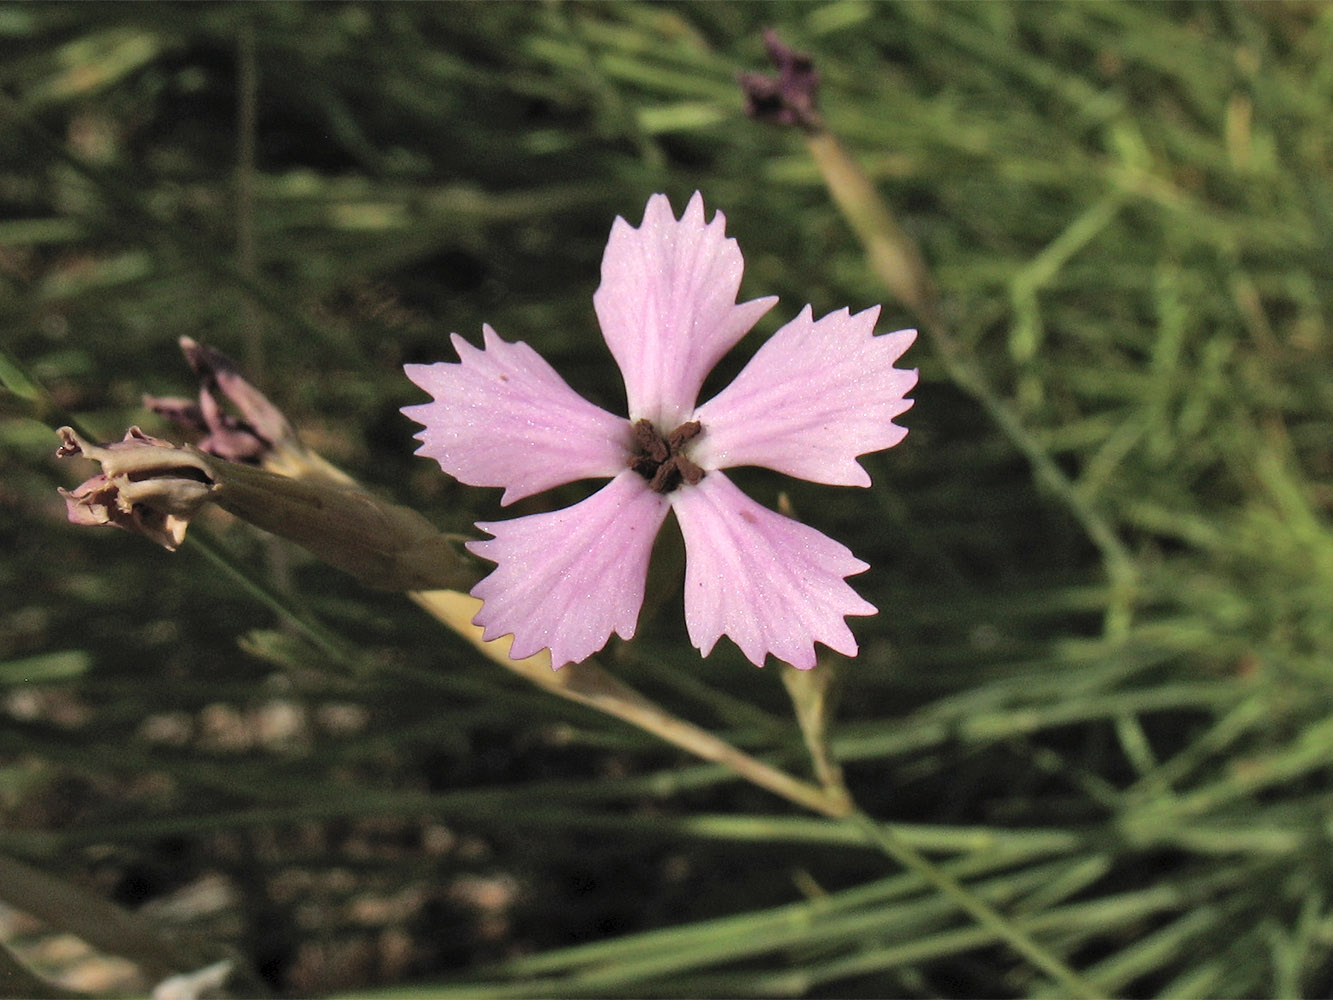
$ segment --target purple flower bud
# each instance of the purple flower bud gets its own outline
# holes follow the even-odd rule
[[[179,341],[183,354],[201,380],[199,403],[180,398],[144,396],[144,406],[181,426],[204,435],[197,445],[205,453],[233,462],[263,465],[274,451],[300,447],[293,427],[280,410],[242,376],[237,366],[223,352],[199,344],[186,336]],[[225,412],[218,398],[219,393],[235,407],[238,416]]]
[[[771,61],[778,70],[776,77],[760,73],[743,73],[739,75],[739,82],[746,100],[746,114],[757,120],[785,126],[796,126],[807,132],[817,132],[823,130],[823,121],[816,108],[819,75],[809,54],[798,52],[783,43],[772,28],[764,31],[765,48]]]

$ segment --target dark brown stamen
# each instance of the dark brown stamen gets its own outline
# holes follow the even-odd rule
[[[636,448],[636,455],[631,464],[641,462],[656,465],[666,461],[670,454],[670,449],[668,443],[648,420],[642,419],[633,424],[633,430]],[[644,472],[635,464],[636,471]]]
[[[665,437],[649,420],[641,419],[633,425],[635,453],[629,459],[629,467],[647,480],[651,489],[664,495],[682,484],[695,485],[704,477],[704,470],[683,453],[684,446],[702,432],[702,426],[697,420],[683,423]]]
[[[667,439],[669,450],[673,453],[677,452],[684,444],[692,440],[702,432],[702,427],[699,421],[690,421],[679,426],[671,432]]]

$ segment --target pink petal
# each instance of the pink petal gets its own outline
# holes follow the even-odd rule
[[[650,552],[669,506],[665,497],[649,489],[643,477],[626,470],[586,500],[562,510],[476,525],[495,537],[466,545],[474,554],[497,563],[497,568],[470,592],[485,603],[473,622],[484,627],[487,641],[513,633],[512,658],[521,659],[549,647],[554,667],[584,659],[604,646],[613,630],[626,640],[633,636],[643,598]]]
[[[729,636],[752,662],[762,667],[768,653],[794,666],[805,670],[815,665],[814,641],[850,656],[859,648],[843,616],[874,614],[876,610],[845,583],[844,577],[869,569],[844,546],[812,528],[768,510],[745,495],[723,473],[709,472],[697,486],[680,488],[669,495],[684,538],[687,555],[685,605],[687,628],[692,642],[706,657],[722,634]]]
[[[846,308],[813,322],[810,306],[772,335],[729,386],[698,409],[694,416],[704,427],[692,449],[691,458],[707,470],[747,465],[767,467],[795,477],[828,484],[870,486],[870,479],[855,456],[892,447],[908,433],[891,421],[913,405],[905,395],[917,382],[917,371],[894,368],[894,363],[917,336],[913,329],[874,337],[878,306],[851,316]]]
[[[417,453],[436,459],[445,472],[472,486],[505,487],[502,505],[562,484],[588,478],[615,476],[627,467],[631,434],[628,422],[584,400],[528,344],[503,342],[491,327],[484,326],[484,349],[477,349],[455,333],[451,338],[461,362],[404,366],[409,378],[436,398],[434,402],[404,407],[402,412],[426,427],[416,437],[423,442]]]
[[[678,222],[665,195],[653,195],[648,202],[642,226],[635,230],[621,217],[614,222],[603,260],[601,283],[593,299],[603,335],[625,378],[630,420],[649,419],[666,433],[688,419],[704,380],[717,362],[777,300],[773,296],[736,305],[744,261],[734,239],[725,238],[725,217],[719,212],[705,225],[703,200],[697,192]]]

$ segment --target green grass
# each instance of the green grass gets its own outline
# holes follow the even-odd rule
[[[952,357],[922,338],[907,358],[923,372],[903,445],[868,460],[873,490],[839,490],[754,475],[744,485],[771,506],[779,496],[873,565],[856,583],[881,614],[853,622],[863,653],[838,667],[842,698],[830,744],[863,811],[1100,994],[1135,996],[1323,996],[1333,985],[1330,838],[1333,809],[1333,344],[1328,319],[1333,260],[1333,8],[1300,4],[840,3],[14,6],[0,8],[0,589],[0,851],[172,928],[231,945],[275,993],[382,987],[386,996],[1056,996],[1070,987],[960,905],[927,872],[894,862],[848,822],[812,817],[640,733],[503,676],[401,597],[363,591],[292,550],[218,518],[174,556],[124,534],[73,530],[54,491],[86,473],[54,458],[54,426],[73,418],[92,436],[117,439],[130,422],[162,434],[138,397],[193,392],[175,340],[185,334],[235,355],[323,455],[452,532],[498,514],[494,492],[462,488],[413,454],[403,363],[450,359],[449,332],[477,338],[482,322],[538,348],[584,394],[615,409],[622,393],[590,308],[603,241],[616,214],[635,219],[654,190],[720,207],[747,258],[744,294],[782,296],[742,354],[810,301],[817,313],[884,302],[883,330],[922,322],[884,288],[798,136],[744,120],[734,73],[763,68],[763,27],[817,58],[825,116],[927,260]],[[617,675],[760,758],[800,773],[809,766],[783,685],[727,647],[702,663],[685,640],[677,598],[603,660]],[[231,887],[225,910],[180,918],[160,905],[209,874]],[[257,91],[248,132],[237,97],[251,64]],[[282,709],[302,720],[286,738],[262,727]],[[411,899],[376,920],[365,900]],[[398,965],[382,957],[393,933],[408,943]]]

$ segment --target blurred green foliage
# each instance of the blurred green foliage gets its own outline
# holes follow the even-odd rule
[[[0,593],[0,849],[174,927],[232,943],[273,991],[292,994],[421,981],[420,995],[1055,995],[1056,989],[913,873],[898,872],[842,823],[806,817],[617,723],[522,687],[395,595],[371,594],[238,525],[212,524],[223,551],[333,638],[317,648],[193,545],[172,556],[128,535],[72,529],[55,490],[87,473],[54,460],[50,426],[71,416],[106,440],[134,422],[163,435],[138,398],[193,392],[175,340],[184,334],[232,353],[328,458],[451,531],[498,512],[495,494],[461,487],[413,454],[403,363],[451,359],[449,331],[476,339],[483,322],[534,345],[583,393],[615,410],[622,393],[590,308],[604,239],[617,213],[636,221],[650,192],[703,193],[747,254],[745,294],[783,297],[740,354],[810,301],[817,314],[886,300],[797,137],[745,121],[734,74],[763,67],[762,27],[816,57],[826,118],[869,171],[934,270],[951,335],[1133,558],[1133,582],[1114,586],[1065,499],[1037,486],[1022,452],[920,343],[908,358],[923,370],[905,444],[869,459],[873,490],[834,490],[753,473],[743,484],[770,505],[785,490],[796,510],[873,564],[855,583],[882,612],[853,622],[863,654],[845,665],[833,746],[859,803],[1109,995],[1323,997],[1333,988],[1333,533],[1333,387],[1328,306],[1333,256],[1333,8],[1311,3],[838,3],[16,4],[0,7]],[[699,662],[670,603],[606,664],[671,706],[784,767],[802,767],[802,741],[773,670],[758,672],[729,647]],[[882,327],[912,326],[913,316],[888,301]]]

